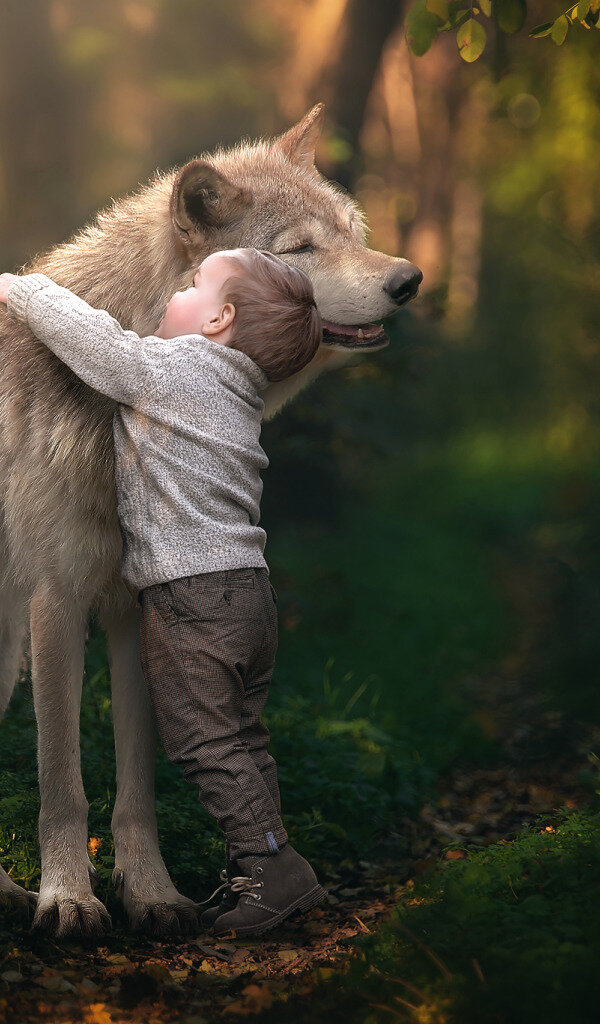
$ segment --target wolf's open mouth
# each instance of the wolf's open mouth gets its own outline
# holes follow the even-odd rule
[[[381,325],[375,324],[351,325],[341,325],[323,319],[323,344],[335,344],[354,349],[363,348],[380,347],[388,343],[389,339]]]

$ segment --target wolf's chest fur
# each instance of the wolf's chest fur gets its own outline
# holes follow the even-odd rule
[[[112,428],[113,403],[89,389],[21,325],[5,317],[0,368],[0,430],[4,441],[0,449],[0,490],[2,494],[4,543],[12,571],[30,592],[36,580],[47,573],[68,573],[70,577],[95,575],[99,588],[118,564],[121,543],[116,512]]]

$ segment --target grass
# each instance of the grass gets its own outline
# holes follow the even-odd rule
[[[404,892],[391,920],[374,935],[356,940],[358,954],[343,973],[336,973],[314,995],[307,1015],[305,1000],[286,1005],[288,1020],[316,1022],[351,1020],[365,1024],[386,1024],[392,1020],[433,1024],[516,1024],[577,1022],[583,1024],[597,1020],[597,966],[600,956],[600,812],[563,812],[551,826],[545,820],[525,830],[514,842],[497,844],[484,850],[472,849],[465,860],[443,862]],[[275,1011],[260,1018],[266,1022],[278,1019]]]
[[[314,524],[276,532],[270,541],[272,574],[278,592],[281,633],[279,657],[266,717],[272,733],[272,749],[279,765],[286,823],[293,841],[322,870],[345,858],[360,859],[405,816],[417,813],[434,788],[437,775],[456,761],[493,755],[490,743],[483,735],[455,681],[496,656],[507,634],[506,603],[489,580],[488,552],[463,529],[459,516],[424,517],[412,484],[404,492],[381,489],[370,503],[354,504],[345,512],[336,533]],[[30,682],[24,679],[1,726],[0,848],[14,879],[35,888],[40,877],[35,824],[38,807],[35,761],[35,734]],[[88,801],[90,834],[102,841],[95,858],[100,876],[98,895],[112,903],[110,879],[113,854],[110,819],[115,783],[108,668],[102,635],[93,626],[87,652],[82,713],[82,768]],[[222,845],[219,833],[200,806],[196,793],[161,753],[157,771],[157,807],[163,855],[177,885],[192,896],[203,896],[221,867]]]
[[[439,779],[453,767],[497,763],[503,750],[482,731],[467,681],[484,680],[514,645],[520,626],[500,583],[504,563],[586,567],[561,577],[547,656],[537,681],[552,702],[572,715],[600,713],[596,695],[598,647],[594,616],[579,613],[595,606],[600,567],[594,512],[600,492],[597,466],[578,437],[566,448],[563,433],[504,428],[494,431],[473,425],[448,437],[413,437],[397,393],[401,356],[391,353],[388,367],[346,372],[343,394],[327,379],[266,429],[265,446],[272,456],[265,505],[269,563],[279,596],[280,651],[266,716],[280,773],[285,821],[294,844],[324,872],[345,860],[368,859],[391,831],[401,844],[400,819],[415,814],[434,795]],[[593,986],[592,956],[597,956],[597,815],[591,812],[556,821],[554,834],[531,830],[511,844],[470,852],[467,861],[445,863],[402,897],[395,920],[361,945],[361,956],[340,979],[327,982],[305,1009],[291,1004],[286,1016],[374,1021],[414,1019],[424,1022],[561,1021],[576,995],[584,1007]],[[0,730],[0,854],[14,879],[34,889],[39,880],[34,719],[29,680],[23,679]],[[110,819],[115,782],[108,672],[102,635],[92,625],[82,708],[82,768],[90,809],[90,835],[102,840],[94,859],[100,875],[98,894],[116,912],[110,881],[113,859]],[[203,898],[214,887],[223,856],[221,837],[181,775],[159,755],[156,794],[161,848],[175,883],[191,897]]]

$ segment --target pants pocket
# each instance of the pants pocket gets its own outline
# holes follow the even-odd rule
[[[155,589],[153,588],[142,592],[141,604],[143,611],[146,605],[152,605],[164,621],[169,624],[175,624],[177,616],[163,587]]]

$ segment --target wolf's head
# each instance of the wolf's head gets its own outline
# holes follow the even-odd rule
[[[285,382],[270,385],[265,396],[267,417],[322,371],[343,364],[354,351],[380,349],[388,340],[378,320],[393,314],[416,294],[423,275],[412,263],[365,247],[365,216],[353,198],[323,177],[314,166],[314,148],[322,126],[324,107],[319,103],[292,129],[272,140],[243,141],[232,148],[204,154],[173,171],[158,173],[150,183],[98,214],[94,223],[32,265],[78,293],[93,305],[107,309],[125,326],[147,335],[155,329],[173,292],[191,286],[198,264],[211,252],[239,247],[254,247],[272,252],[305,271],[313,283],[315,298],[324,323],[323,343],[309,365]]]
[[[412,263],[367,248],[365,216],[352,197],[323,177],[314,165],[315,145],[323,123],[324,105],[316,105],[297,125],[273,141],[246,142],[187,163],[174,178],[171,200],[172,221],[182,247],[193,267],[209,251],[239,246],[252,246],[272,252],[306,272],[312,282],[317,304],[324,322],[324,343],[344,350],[379,348],[388,341],[382,327],[371,322],[391,314],[415,296],[423,275]]]

